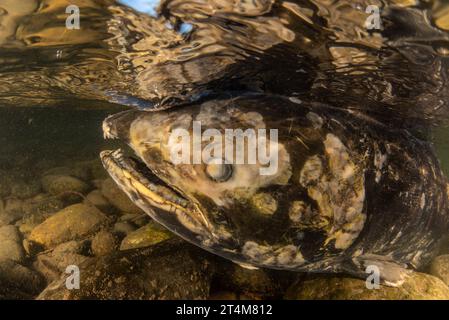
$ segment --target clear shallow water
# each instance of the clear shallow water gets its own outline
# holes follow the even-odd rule
[[[404,127],[423,138],[433,141],[444,170],[449,174],[449,79],[449,6],[443,1],[328,1],[324,0],[310,1],[164,1],[157,9],[153,2],[137,1],[90,0],[80,4],[80,30],[67,30],[66,23],[68,1],[60,0],[0,0],[0,142],[2,147],[0,169],[23,173],[25,181],[49,168],[63,166],[74,161],[98,160],[98,152],[111,147],[102,139],[101,122],[105,116],[129,107],[158,108],[190,102],[220,93],[237,94],[244,91],[281,94],[303,100],[324,102],[339,108],[362,111],[395,127]],[[372,3],[382,8],[382,30],[369,32],[364,26],[367,16],[364,9]]]

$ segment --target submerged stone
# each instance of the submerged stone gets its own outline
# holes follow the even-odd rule
[[[114,233],[116,233],[120,235],[125,236],[135,231],[136,229],[136,227],[132,224],[130,222],[126,222],[118,222],[114,225],[113,229]]]
[[[142,210],[135,205],[127,196],[122,190],[120,190],[113,180],[109,178],[105,180],[102,184],[101,192],[108,201],[114,206],[118,209],[123,212],[132,213],[142,213]]]
[[[107,256],[97,258],[80,265],[81,278],[80,279],[80,290],[68,290],[65,285],[67,275],[63,275],[60,279],[52,283],[39,295],[38,299],[158,299],[206,299],[209,294],[210,283],[213,271],[201,250],[182,241],[176,240],[170,240],[148,248],[119,251]]]
[[[0,261],[10,260],[21,263],[25,258],[25,253],[22,244],[21,236],[19,232],[15,226],[8,225],[6,226],[0,227]]]
[[[83,194],[88,191],[89,187],[86,183],[79,179],[71,176],[59,175],[47,175],[42,178],[42,185],[44,190],[49,193],[56,196],[61,195],[73,193],[79,193]]]
[[[77,204],[68,207],[55,214],[33,229],[30,235],[29,240],[37,243],[45,247],[51,247],[63,242],[81,238],[98,230],[101,225],[106,222],[107,218],[104,214],[95,207],[82,204]]]
[[[35,180],[31,180],[29,181],[17,181],[12,184],[11,193],[12,196],[21,199],[25,199],[33,197],[37,195],[41,192],[41,185],[39,181]]]
[[[110,202],[104,197],[100,190],[93,190],[86,196],[85,203],[92,204],[96,207],[103,212],[107,213],[111,213],[114,209]]]
[[[45,284],[43,277],[36,272],[29,269],[11,260],[6,260],[4,261],[0,261],[0,300],[7,299],[32,299],[44,288]]]
[[[217,273],[215,277],[215,283],[217,288],[224,288],[232,292],[242,294],[256,294],[268,299],[279,298],[283,296],[286,290],[294,280],[298,278],[298,273],[278,270],[260,269],[250,270],[233,263],[223,261],[220,265]]]
[[[146,247],[153,245],[168,239],[174,235],[162,227],[152,222],[144,226],[129,234],[124,238],[120,246],[120,250],[125,250]]]
[[[432,262],[430,268],[430,274],[431,274],[439,278],[447,285],[449,285],[449,254],[445,254],[447,255],[442,255],[435,258]]]
[[[38,255],[33,265],[33,267],[43,275],[48,282],[56,280],[65,272],[67,267],[71,265],[79,265],[93,258],[83,255],[85,249],[84,247],[84,243],[75,241],[68,241],[57,246],[51,251]]]
[[[23,202],[21,200],[15,199],[9,199],[5,201],[0,200],[0,226],[2,225],[6,225],[11,224],[22,218],[24,214],[23,206]]]
[[[117,240],[115,236],[111,233],[107,231],[102,230],[95,235],[92,240],[91,246],[93,254],[97,256],[104,256],[109,254],[113,252],[117,249]]]
[[[285,296],[285,299],[311,300],[373,300],[449,300],[449,289],[445,283],[436,277],[422,273],[413,272],[400,287],[390,287],[381,285],[379,289],[367,289],[365,280],[343,277],[318,277],[302,281],[298,281],[289,288]]]

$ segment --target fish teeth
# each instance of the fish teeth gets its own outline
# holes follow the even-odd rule
[[[123,156],[123,151],[120,149],[116,149],[118,150],[113,151],[112,156],[116,158],[122,158]]]
[[[112,128],[109,122],[108,121],[109,117],[105,119],[102,124],[103,135],[104,139],[117,139],[117,136],[112,133]]]

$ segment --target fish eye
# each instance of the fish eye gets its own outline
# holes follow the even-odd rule
[[[205,171],[207,176],[212,180],[218,182],[224,182],[230,179],[233,173],[233,170],[232,165],[228,164],[216,164],[212,163],[207,165]]]

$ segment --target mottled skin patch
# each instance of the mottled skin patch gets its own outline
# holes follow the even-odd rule
[[[150,173],[137,169],[134,178],[140,181],[146,177],[154,191],[154,177],[190,205],[179,209],[183,216],[160,206],[146,190],[133,190],[135,183],[127,183],[125,178],[127,170],[120,162],[110,160],[111,153],[104,155],[103,160],[107,169],[124,191],[153,218],[189,241],[223,257],[248,266],[315,272],[347,272],[359,276],[365,276],[364,270],[369,263],[377,264],[384,274],[384,282],[392,285],[402,281],[407,267],[418,267],[426,263],[433,255],[439,238],[447,229],[447,188],[445,179],[429,144],[413,137],[405,130],[395,130],[378,120],[319,104],[303,102],[298,104],[279,96],[265,96],[219,100],[182,108],[155,112],[132,111],[107,119],[104,125],[108,137],[119,138],[127,142]],[[175,165],[170,161],[167,142],[168,134],[178,126],[190,130],[192,120],[201,120],[203,129],[265,128],[279,130],[279,169],[274,176],[259,176],[259,165],[233,165],[231,177],[225,181],[210,179],[206,165]],[[212,169],[215,174],[225,170]]]
[[[260,212],[262,214],[266,215],[270,215],[274,214],[277,210],[277,202],[270,194],[266,193],[258,193],[252,197],[250,201],[256,211]]]

